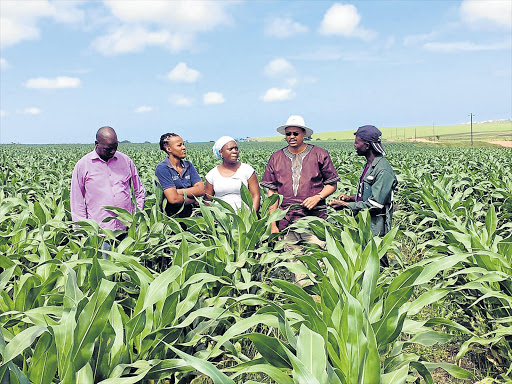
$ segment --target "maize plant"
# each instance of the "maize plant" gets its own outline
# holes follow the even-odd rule
[[[241,191],[246,206],[238,213],[219,200],[199,206],[192,217],[183,220],[165,216],[161,209],[162,194],[154,185],[154,167],[164,157],[155,145],[120,145],[119,149],[133,158],[148,192],[144,211],[132,213],[109,207],[129,227],[125,234],[102,229],[91,220],[72,224],[69,208],[69,187],[73,164],[93,146],[84,145],[34,146],[0,146],[0,379],[2,383],[188,383],[209,378],[215,383],[273,382],[278,383],[381,383],[434,382],[436,370],[443,369],[455,378],[473,380],[472,374],[456,365],[441,361],[429,361],[412,347],[451,344],[453,335],[462,340],[457,358],[462,359],[477,348],[484,348],[492,364],[491,377],[511,378],[511,281],[512,274],[511,175],[506,165],[512,162],[512,154],[508,150],[429,148],[403,144],[386,144],[389,159],[399,178],[394,229],[383,239],[372,237],[366,213],[355,218],[343,212],[330,212],[330,220],[306,219],[295,223],[293,230],[312,233],[327,243],[325,248],[306,243],[300,255],[284,251],[283,233],[270,234],[269,223],[283,217],[282,211],[268,212],[278,195],[263,199],[259,215],[247,208],[253,206],[247,189]],[[323,142],[342,178],[338,188],[344,193],[355,190],[362,161],[355,154],[351,143]],[[252,164],[260,177],[270,154],[282,144],[240,143],[241,160]],[[208,143],[189,145],[189,157],[202,176],[216,165]],[[423,315],[426,308],[447,303],[462,310],[441,318]],[[295,273],[306,275],[310,285],[299,286],[286,278]],[[379,260],[387,253],[395,261],[391,268],[379,269]],[[112,246],[105,259],[101,250],[104,240]]]

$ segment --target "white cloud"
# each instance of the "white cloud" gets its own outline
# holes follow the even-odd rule
[[[351,4],[345,4],[335,3],[326,11],[319,30],[320,33],[326,35],[333,35],[349,37],[357,37],[366,40],[372,39],[376,36],[376,32],[359,27],[359,25],[361,18],[355,6]]]
[[[194,103],[194,99],[185,97],[186,96],[180,95],[174,95],[170,97],[169,102],[174,105],[180,107],[189,107],[193,105]]]
[[[9,0],[2,0],[0,3],[0,45],[3,47],[11,46],[25,40],[34,40],[40,38],[40,30],[37,23],[42,19],[47,18],[51,18],[57,22],[70,23],[76,23],[83,19],[83,13],[78,7],[81,2],[73,1],[62,1],[50,2],[46,0],[27,0],[23,1]]]
[[[166,76],[169,80],[177,82],[181,82],[192,83],[196,82],[200,77],[201,75],[199,71],[189,68],[186,63],[181,62],[175,66]]]
[[[4,117],[7,116],[7,112],[4,110],[0,110],[0,117]]]
[[[20,110],[16,111],[20,114],[29,115],[37,115],[41,113],[42,112],[41,109],[40,109],[36,107],[31,107],[29,108],[25,108],[22,110]]]
[[[260,98],[265,102],[269,102],[282,101],[291,99],[295,97],[295,93],[290,89],[271,88],[266,91],[265,95]]]
[[[507,27],[512,27],[512,1],[508,0],[488,0],[484,1],[480,0],[465,0],[461,3],[460,12],[462,19],[471,24],[476,23],[487,23],[491,25],[496,25],[496,24]]]
[[[198,31],[207,31],[221,24],[227,23],[231,20],[224,9],[233,2],[200,1],[177,0],[171,1],[166,0],[138,1],[127,1],[109,0],[104,3],[118,19],[127,23],[155,23],[161,25],[165,25],[179,30]]]
[[[172,52],[178,52],[184,50],[191,50],[195,48],[195,37],[197,33],[208,31],[221,25],[230,23],[230,19],[225,9],[235,2],[195,1],[176,0],[172,1],[163,0],[141,1],[125,1],[109,0],[104,3],[118,22],[122,23],[107,34],[96,39],[91,46],[105,55],[110,55],[133,52],[140,52],[149,46],[161,46],[168,49]]]
[[[64,76],[60,76],[55,78],[44,78],[42,77],[29,79],[25,84],[25,88],[42,89],[53,89],[72,88],[76,88],[80,86],[81,82],[79,78],[69,77]]]
[[[511,46],[511,42],[510,41],[498,43],[486,44],[477,44],[472,42],[466,41],[462,41],[458,42],[432,42],[424,44],[424,48],[431,51],[449,52],[466,51],[482,51],[505,50],[510,50]]]
[[[137,113],[142,113],[151,112],[153,109],[153,107],[149,106],[141,106],[135,109],[136,114]]]
[[[126,53],[141,52],[148,46],[164,46],[172,52],[178,52],[191,44],[191,36],[184,34],[172,33],[163,29],[152,31],[140,26],[135,26],[125,25],[112,30],[107,34],[96,38],[92,43],[93,48],[106,56]]]
[[[290,79],[286,79],[286,83],[289,87],[293,87],[298,84],[298,79],[296,78],[288,78]]]
[[[9,68],[9,65],[6,59],[0,57],[0,69],[5,69]]]
[[[308,28],[305,26],[295,21],[290,18],[275,18],[271,23],[266,26],[264,31],[266,35],[273,36],[279,38],[286,38],[300,34],[308,32]]]
[[[264,71],[267,76],[275,77],[293,74],[295,70],[291,63],[289,63],[286,59],[282,58],[278,58],[270,62],[265,66]]]
[[[218,92],[208,92],[203,95],[203,103],[208,105],[209,104],[223,104],[225,101],[223,94]]]
[[[406,46],[413,46],[418,45],[435,37],[439,35],[439,33],[433,31],[433,32],[422,34],[413,35],[409,35],[404,38],[403,43]]]

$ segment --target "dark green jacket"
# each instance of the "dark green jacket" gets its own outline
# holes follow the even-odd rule
[[[393,200],[393,191],[398,183],[393,170],[386,158],[382,156],[379,156],[374,159],[363,180],[363,192],[362,201],[356,202],[351,202],[347,205],[355,215],[362,209],[369,209],[371,218],[371,228],[373,236],[384,236],[391,228],[393,209],[392,198]]]

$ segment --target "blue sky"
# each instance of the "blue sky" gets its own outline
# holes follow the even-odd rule
[[[303,115],[307,125],[317,132],[352,130],[365,123],[380,126],[445,125],[467,122],[472,112],[476,121],[510,119],[512,115],[512,0],[416,1],[215,1],[58,1],[0,0],[0,143],[92,143],[97,129],[105,124],[114,127],[120,140],[157,142],[161,134],[174,131],[189,141],[209,141],[224,135],[251,137],[277,135],[275,128],[285,123],[290,114]]]

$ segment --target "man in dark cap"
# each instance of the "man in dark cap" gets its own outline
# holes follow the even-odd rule
[[[354,134],[355,136],[354,147],[358,155],[366,157],[366,163],[359,181],[358,189],[356,195],[348,195],[342,194],[330,202],[330,206],[336,209],[348,208],[355,214],[364,209],[369,209],[371,218],[371,229],[373,235],[382,237],[391,229],[393,210],[393,191],[397,184],[397,180],[393,170],[385,157],[385,152],[381,142],[382,132],[374,126],[366,125],[359,128]],[[381,260],[381,263],[387,264],[387,260]]]

